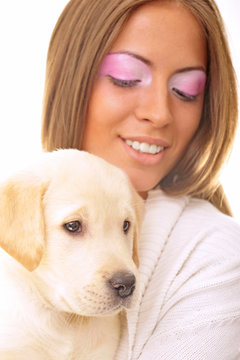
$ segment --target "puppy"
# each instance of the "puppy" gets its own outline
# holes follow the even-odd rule
[[[138,291],[138,283],[137,268],[138,264],[137,241],[143,210],[142,200],[132,187],[127,177],[121,170],[94,156],[82,151],[74,150],[61,150],[43,155],[39,162],[29,169],[11,178],[0,187],[0,266],[0,360],[112,360],[119,342],[120,325],[119,314],[121,310],[129,308],[136,302]]]

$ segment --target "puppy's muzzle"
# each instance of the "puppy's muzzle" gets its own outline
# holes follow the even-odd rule
[[[124,299],[131,296],[133,293],[135,289],[136,285],[136,278],[134,274],[130,272],[116,272],[109,280],[110,287],[114,290],[115,296],[120,297],[118,298]]]

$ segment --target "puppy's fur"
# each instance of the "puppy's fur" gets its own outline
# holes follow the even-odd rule
[[[43,155],[41,160],[31,168],[11,178],[0,187],[0,266],[0,360],[91,360],[113,360],[119,338],[119,313],[122,309],[131,307],[136,300],[138,291],[137,270],[138,261],[137,248],[137,239],[143,207],[142,201],[130,184],[125,174],[119,169],[94,156],[78,150],[61,150]]]

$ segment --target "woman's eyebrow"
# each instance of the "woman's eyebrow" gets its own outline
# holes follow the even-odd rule
[[[110,52],[109,55],[112,54],[125,54],[137,59],[143,62],[147,65],[151,67],[153,67],[153,63],[149,60],[138,54],[127,51],[119,51],[115,52]],[[202,71],[206,73],[207,71],[204,66],[191,66],[193,67],[188,67],[182,68],[176,71],[175,73],[181,73],[191,71],[198,70]]]
[[[152,62],[149,60],[145,58],[140,55],[127,51],[119,51],[115,52],[110,52],[109,55],[114,54],[125,54],[137,59],[141,61],[150,66],[152,66]]]
[[[205,66],[194,66],[192,67],[188,67],[177,70],[176,73],[180,73],[194,71],[199,70],[204,72],[205,74],[207,70],[203,67]]]

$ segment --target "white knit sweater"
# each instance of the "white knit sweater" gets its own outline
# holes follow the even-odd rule
[[[153,360],[157,359],[172,360],[235,360],[240,359],[240,226],[231,218],[224,215],[206,201],[187,197],[182,197],[175,199],[166,196],[160,190],[150,191],[146,204],[146,212],[139,246],[140,254],[140,272],[141,296],[136,308],[128,312],[127,320],[123,329],[121,340],[116,359],[121,360]]]

